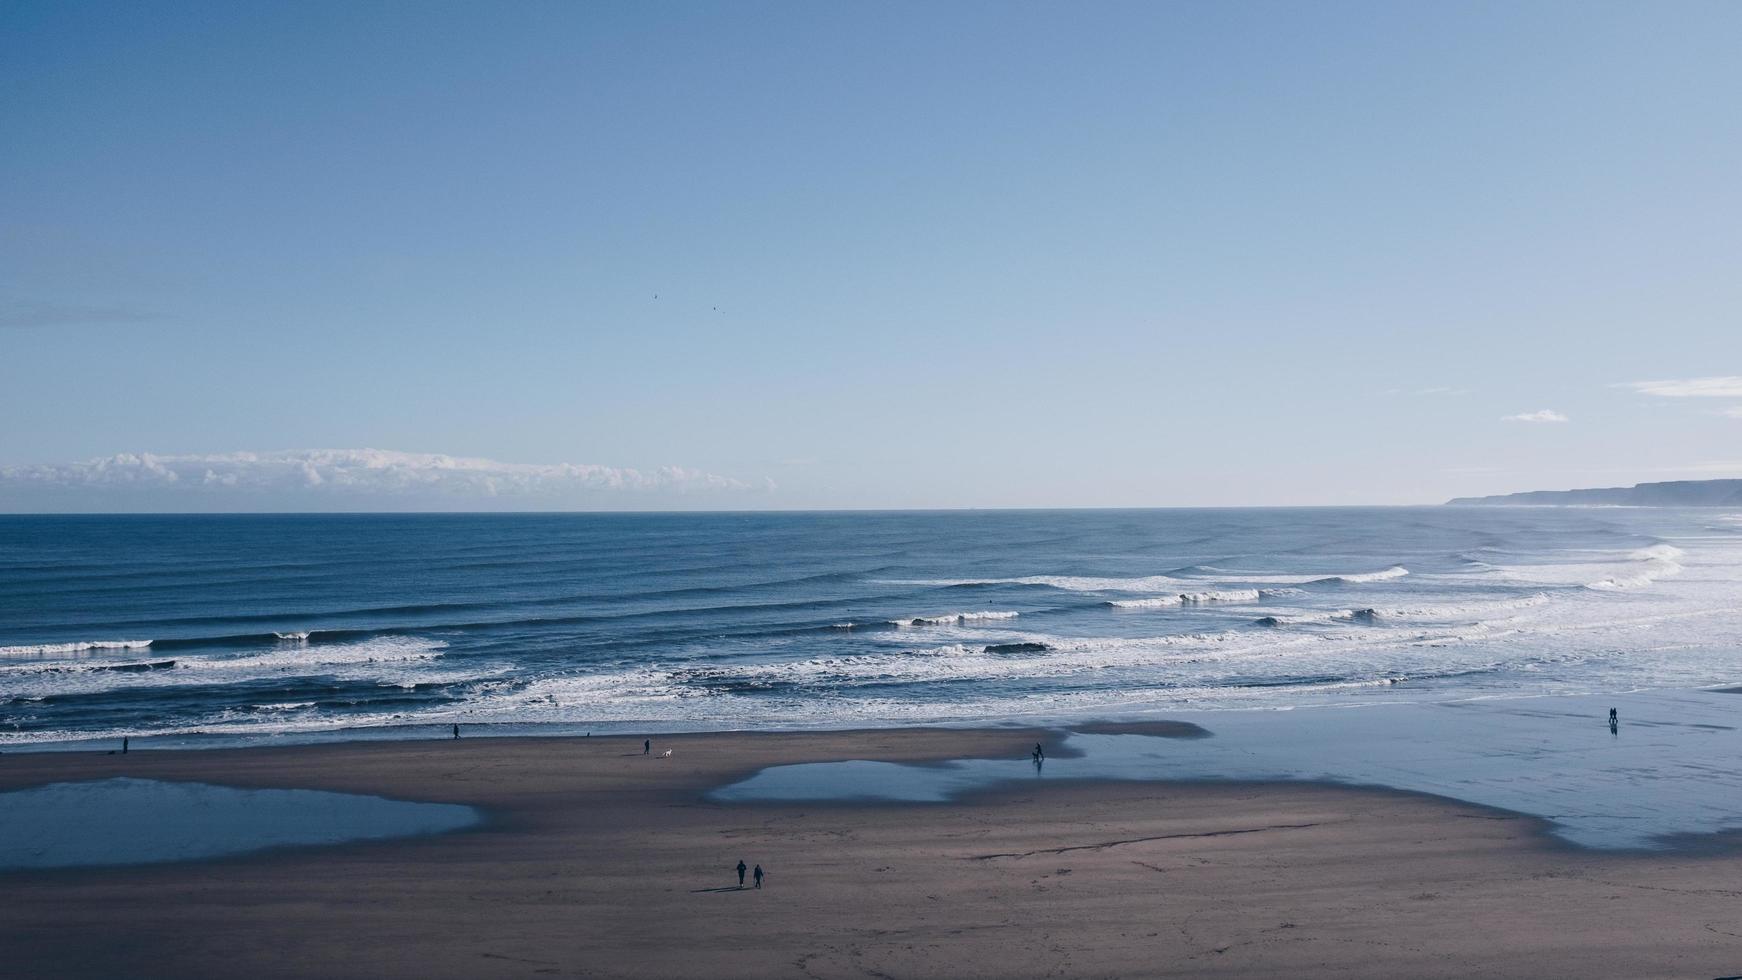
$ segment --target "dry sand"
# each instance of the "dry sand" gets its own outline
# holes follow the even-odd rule
[[[1742,973],[1742,858],[1731,852],[1643,856],[1576,852],[1553,842],[1534,819],[1406,793],[1300,784],[1032,784],[947,805],[717,805],[705,791],[768,764],[836,759],[935,760],[971,755],[1024,757],[1038,736],[1031,730],[673,736],[655,740],[673,759],[643,757],[639,738],[473,739],[232,750],[0,756],[0,790],[114,774],[253,787],[304,787],[477,805],[490,813],[485,828],[441,836],[150,867],[0,874],[0,976],[571,976],[700,977],[1354,976],[1713,977]],[[731,868],[740,859],[769,869],[766,889],[737,891]]]

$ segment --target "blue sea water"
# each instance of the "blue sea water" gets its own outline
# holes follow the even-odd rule
[[[218,739],[417,733],[451,724],[561,725],[594,731],[847,726],[1136,716],[1179,709],[1288,708],[1692,688],[1742,681],[1742,515],[1706,510],[1443,507],[910,513],[180,516],[0,516],[0,743],[50,743],[126,735]]]

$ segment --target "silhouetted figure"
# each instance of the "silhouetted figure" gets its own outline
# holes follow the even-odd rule
[[[1618,712],[1616,708],[1612,707],[1609,712],[1609,724],[1611,728],[1618,727]]]
[[[644,739],[644,754],[650,754],[651,750],[651,743],[650,739]]]
[[[123,741],[122,754],[127,754],[129,750],[129,739],[124,736]]]
[[[1037,763],[1045,761],[1045,755],[1043,747],[1040,743],[1037,743],[1034,749],[1034,757]]]
[[[456,722],[452,727],[452,736],[456,741],[459,737],[459,729]]]
[[[762,886],[764,876],[764,872],[759,863],[754,869],[753,875],[755,888],[759,890]]]
[[[738,887],[742,888],[744,884],[747,867],[741,859],[736,868],[738,879]]]

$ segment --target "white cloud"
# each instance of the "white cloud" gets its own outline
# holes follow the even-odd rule
[[[1501,421],[1535,423],[1565,423],[1570,420],[1566,415],[1551,409],[1545,409],[1540,411],[1516,414],[1502,417]]]
[[[75,463],[25,465],[0,468],[0,494],[50,499],[55,495],[95,494],[111,500],[133,495],[194,505],[204,501],[226,507],[254,499],[281,505],[356,501],[384,507],[399,502],[446,505],[524,505],[537,502],[558,506],[622,498],[742,492],[766,488],[728,477],[674,466],[645,470],[589,464],[518,464],[485,459],[367,449],[164,455],[126,453]]]
[[[1644,394],[1662,397],[1733,397],[1742,398],[1742,376],[1718,376],[1700,378],[1629,382],[1615,385]]]

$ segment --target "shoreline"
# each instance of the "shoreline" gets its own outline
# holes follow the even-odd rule
[[[688,737],[708,735],[793,735],[912,730],[969,731],[1070,731],[1085,733],[1154,724],[1164,727],[1180,723],[1171,717],[1189,715],[1203,720],[1258,715],[1316,716],[1361,710],[1422,708],[1494,701],[1506,703],[1557,702],[1603,697],[1622,700],[1652,694],[1742,694],[1742,686],[1726,684],[1694,687],[1641,688],[1618,692],[1533,693],[1494,697],[1470,697],[1360,703],[1351,702],[1273,707],[1243,707],[1146,709],[1111,717],[1087,714],[1077,717],[1039,715],[958,721],[935,720],[874,726],[742,728],[658,728],[667,721],[650,719],[648,728],[629,728],[636,722],[608,721],[589,729],[586,722],[458,721],[463,737],[554,739],[591,737],[600,738]],[[451,740],[449,731],[456,722],[451,719],[398,725],[372,725],[244,734],[199,732],[145,733],[126,735],[144,751],[211,751]],[[120,733],[68,740],[17,741],[0,738],[0,756],[101,753],[119,745]],[[1171,718],[1156,720],[1163,711]]]
[[[745,755],[740,766],[699,790],[722,802],[750,800],[812,803],[941,802],[1039,776],[1017,762],[1039,740],[1055,763],[1045,769],[1045,781],[1291,784],[1372,787],[1415,793],[1540,818],[1564,844],[1604,851],[1723,850],[1742,832],[1734,801],[1742,789],[1742,725],[1736,724],[1734,693],[1708,688],[1605,695],[1550,695],[1288,711],[1185,711],[1165,720],[1151,713],[1128,720],[1010,719],[1004,723],[827,729],[560,734],[545,726],[465,726],[457,743],[445,728],[350,731],[335,739],[162,744],[137,738],[126,757],[114,741],[0,755],[0,789],[8,771],[105,772],[112,768],[89,760],[190,756],[212,759],[267,757],[365,759],[403,747],[444,753],[461,743],[498,743],[511,758],[568,752],[560,745],[653,738],[662,744],[733,741]],[[879,754],[796,756],[749,747],[799,744],[836,746],[854,742],[882,747]],[[200,774],[208,762],[151,762],[161,771]],[[924,758],[893,752],[892,745],[918,745],[918,739],[937,746]],[[1620,727],[1607,726],[1610,709],[1619,709]]]
[[[1149,975],[1721,975],[1742,961],[1742,894],[1733,884],[1740,862],[1731,853],[1579,851],[1556,841],[1542,819],[1403,790],[1307,782],[1149,782],[1064,779],[1012,784],[941,803],[710,802],[710,790],[771,766],[853,759],[923,764],[1025,755],[1036,729],[875,729],[850,732],[670,736],[671,759],[642,754],[640,737],[450,739],[168,752],[8,755],[0,765],[0,789],[118,775],[246,787],[308,788],[480,807],[483,824],[448,834],[268,851],[190,862],[3,873],[11,913],[0,924],[0,957],[23,975],[180,975],[588,976]],[[768,867],[768,888],[736,890],[729,869],[739,858]],[[1188,751],[1214,739],[1170,739]]]

